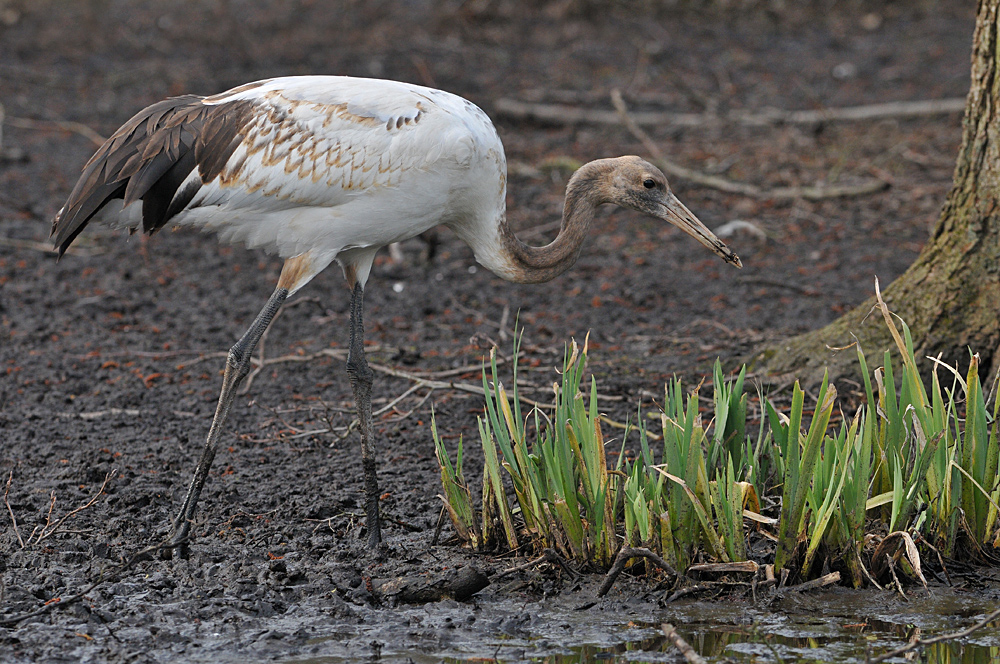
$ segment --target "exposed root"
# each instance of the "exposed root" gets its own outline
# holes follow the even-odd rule
[[[678,577],[677,571],[657,554],[648,548],[642,548],[623,546],[616,557],[614,562],[597,593],[598,598],[605,596],[611,588],[627,563],[632,559],[638,557],[643,557],[649,560],[672,576]]]

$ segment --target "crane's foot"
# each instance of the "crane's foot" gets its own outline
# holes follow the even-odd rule
[[[190,521],[186,520],[177,519],[174,523],[169,534],[160,551],[160,558],[163,560],[169,560],[175,556],[182,559],[187,559],[190,552],[188,546],[191,526]]]

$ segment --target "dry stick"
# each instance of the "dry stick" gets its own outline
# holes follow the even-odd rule
[[[932,550],[936,554],[945,576],[948,586],[953,588],[953,584],[946,566],[942,555],[939,550],[918,533],[917,534],[919,538],[918,541],[922,543]]]
[[[757,284],[793,290],[807,296],[811,297],[820,295],[821,291],[815,288],[807,286],[802,286],[798,284],[784,282],[774,279],[770,279],[763,277],[747,277],[739,280],[743,283],[752,284]]]
[[[879,584],[875,578],[871,574],[866,567],[861,559],[860,554],[859,556],[855,551],[855,555],[860,566],[865,575],[868,579],[874,586],[880,590],[884,590],[883,586]]]
[[[180,349],[176,350],[148,351],[127,350],[110,352],[101,352],[97,355],[78,355],[74,358],[80,360],[113,358],[117,357],[130,357],[147,358],[157,360],[181,356],[199,356],[180,366],[184,367],[203,360],[228,356],[228,352],[222,351],[191,349]]]
[[[443,381],[428,379],[418,374],[397,369],[389,366],[376,363],[368,363],[372,370],[395,377],[412,381],[420,387],[425,387],[433,389],[448,389],[480,395],[484,394],[483,388],[478,385],[452,381]],[[321,356],[327,356],[346,361],[347,351],[342,349],[324,349],[312,355],[302,356],[287,356],[267,360],[267,365],[281,361],[309,361]],[[550,409],[554,407],[550,404],[544,404],[521,396],[519,400],[534,407]]]
[[[562,560],[554,550],[550,548],[545,548],[542,555],[537,558],[528,561],[524,563],[507,569],[499,573],[496,577],[498,579],[516,572],[533,567],[544,562],[549,562],[562,565]]]
[[[885,653],[873,658],[866,658],[866,662],[870,664],[875,664],[898,656],[915,649],[924,647],[944,641],[950,641],[966,637],[985,626],[992,621],[1000,619],[1000,609],[996,609],[976,624],[957,632],[943,634],[938,636],[927,639],[918,639],[892,651]]]
[[[7,116],[4,120],[4,124],[21,129],[40,130],[57,130],[70,131],[85,137],[98,146],[103,145],[106,139],[86,125],[78,122],[58,120],[38,120],[27,118]]]
[[[861,185],[853,186],[819,186],[763,188],[752,184],[740,182],[690,169],[667,159],[654,141],[635,121],[629,113],[619,90],[614,89],[611,96],[621,122],[643,145],[653,158],[654,163],[667,173],[701,185],[727,192],[762,199],[781,199],[802,198],[813,200],[839,197],[867,195],[887,188],[889,183],[877,179]]]
[[[45,242],[40,242],[0,236],[0,246],[6,246],[23,249],[27,249],[49,254],[54,254],[58,253],[55,247]],[[98,255],[105,252],[103,249],[86,249],[73,246],[67,249],[65,253],[72,255],[82,256],[86,257]]]
[[[661,628],[666,637],[681,653],[689,664],[705,664],[705,660],[677,633],[673,625],[666,623],[662,623]]]
[[[383,521],[389,521],[412,532],[423,532],[423,528],[402,520],[383,511],[382,516]],[[304,519],[308,522],[313,522],[326,523],[332,530],[332,519],[342,516],[348,516],[354,522],[359,522],[365,515],[346,511],[325,519]]]
[[[623,546],[616,557],[612,567],[607,574],[604,581],[597,593],[597,597],[604,597],[611,588],[629,560],[636,557],[643,557],[649,560],[672,576],[677,577],[678,573],[665,561],[656,553],[647,548],[639,548]]]
[[[695,585],[685,586],[675,591],[667,598],[663,600],[663,604],[669,604],[686,595],[692,594],[706,590],[712,590],[718,588],[718,586],[710,584],[697,584]]]
[[[430,379],[464,375],[470,373],[478,373],[482,371],[482,365],[465,365],[467,366],[458,367],[451,369],[419,373],[422,377]],[[507,358],[497,356],[497,363],[498,367],[509,362]],[[524,355],[523,350],[518,356]]]
[[[374,412],[372,416],[377,416],[394,409],[397,404],[414,392],[422,388],[422,385],[413,385],[402,393],[390,401],[383,407]],[[428,397],[430,392],[433,392],[433,388],[429,388]],[[426,397],[422,400],[422,401],[426,401]]]
[[[95,495],[89,499],[87,503],[69,512],[50,527],[48,518],[45,526],[35,540],[36,544],[59,531],[60,527],[71,517],[80,512],[92,506],[103,495],[108,484],[117,474],[117,470],[113,469],[107,473],[101,486]],[[54,493],[49,512],[50,515],[55,502]]]
[[[387,422],[399,422],[404,420],[424,404],[430,397],[435,388],[428,388],[427,394],[412,408],[398,417],[393,419],[387,420]],[[418,389],[426,387],[418,384],[413,386],[386,406],[373,413],[373,417],[386,412],[402,399]],[[352,431],[360,425],[360,421],[355,417],[347,426],[339,437],[339,440],[343,440]]]
[[[812,124],[834,121],[867,121],[879,119],[917,117],[964,112],[966,98],[944,98],[946,99],[888,103],[851,107],[831,108],[819,110],[786,111],[779,109],[767,109],[757,112],[734,111],[724,115],[687,113],[672,113],[659,111],[636,112],[632,115],[639,126],[662,127],[666,126],[683,127],[716,126],[729,123],[755,127],[783,124]],[[588,109],[558,104],[529,103],[501,97],[493,106],[496,113],[517,119],[532,119],[561,124],[619,124],[618,113],[606,110]]]
[[[895,571],[895,566],[891,554],[886,554],[889,570],[894,581],[897,590],[904,601],[909,601],[904,592]]]
[[[55,506],[56,500],[55,490],[52,490],[50,494],[50,505],[47,514],[46,523],[44,526],[40,525],[36,525],[29,536],[27,541],[30,545],[36,533],[40,530],[43,534],[46,528],[51,524],[52,514]]]
[[[604,415],[599,415],[598,420],[612,428],[625,430],[628,429],[634,429],[636,425],[629,423],[624,423],[613,420]],[[645,435],[651,440],[661,440],[662,436],[648,430]]]
[[[282,437],[286,440],[293,440],[318,434],[328,433],[336,434],[334,427],[328,425],[327,429],[300,430],[280,416],[278,410],[270,408],[254,401],[254,403],[269,413],[289,430],[294,431],[293,435]],[[371,414],[376,417],[394,409],[398,403],[419,389],[424,389],[423,385],[418,384],[412,386],[378,410]],[[428,399],[434,390],[430,388],[425,396],[419,401],[415,407],[405,413],[401,413],[399,418],[391,421],[401,421],[408,417]],[[339,437],[340,441],[359,425],[359,421],[355,418],[345,427],[336,427],[337,431],[344,431]]]
[[[11,506],[8,499],[9,490],[12,482],[13,470],[11,469],[4,493],[4,502],[10,515],[14,531],[17,538],[22,549],[25,548],[25,544],[19,533],[17,522]]]
[[[52,492],[45,525],[35,527],[26,542],[22,540],[17,530],[17,524],[12,510],[7,499],[7,492],[5,491],[4,499],[14,523],[14,529],[22,549],[31,544],[38,544],[43,540],[60,531],[61,526],[74,515],[92,506],[104,493],[109,482],[117,474],[117,470],[113,469],[106,476],[101,486],[95,495],[90,498],[86,503],[70,511],[56,522],[52,524],[52,514],[56,501],[55,491]],[[7,483],[7,490],[9,491],[12,475],[12,471]]]
[[[394,409],[395,405],[415,391],[426,387],[417,383],[402,394],[377,411],[373,412],[373,416],[377,416]],[[428,388],[427,394],[422,397],[413,408],[399,415],[399,417],[384,420],[384,422],[399,422],[404,420],[410,416],[428,400],[433,392],[435,388]],[[360,425],[360,421],[355,417],[347,426],[343,428],[343,433],[339,435],[338,439],[343,440],[352,431]],[[331,427],[327,430],[307,432],[304,432],[291,437],[292,438],[302,437],[318,433],[335,433]]]
[[[809,581],[792,586],[785,586],[784,591],[801,592],[829,585],[838,582],[841,578],[840,572],[834,572]]]
[[[267,328],[266,328],[258,342],[258,360],[257,365],[245,378],[244,384],[238,393],[241,395],[247,394],[255,378],[267,365],[265,354],[265,346],[270,330],[274,328],[274,323],[282,314],[287,309],[305,303],[318,303],[319,299],[315,297],[309,297],[307,298],[301,298],[288,302],[283,303],[276,312]]]
[[[711,563],[697,564],[689,566],[686,572],[689,576],[691,572],[726,573],[728,572],[737,573],[747,573],[756,574],[759,569],[759,565],[753,561],[739,561],[737,562]]]
[[[509,319],[510,311],[509,303],[505,303],[502,313],[500,321],[498,325],[500,340],[506,343],[509,337],[507,329],[507,324]]]
[[[393,403],[393,409],[399,414],[398,417],[386,420],[390,422],[399,422],[409,417],[429,399],[435,389],[429,388],[426,394],[409,410],[405,412],[401,412],[395,408],[395,403]],[[413,390],[408,390],[409,392]]]
[[[443,505],[438,518],[433,537],[432,536],[431,546],[437,546],[445,521],[445,516],[447,512],[447,508]]]

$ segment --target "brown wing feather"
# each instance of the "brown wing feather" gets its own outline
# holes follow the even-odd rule
[[[242,131],[250,118],[252,103],[246,100],[206,106],[200,96],[188,95],[164,100],[142,110],[120,128],[102,145],[88,162],[67,201],[54,220],[51,234],[61,256],[96,213],[112,200],[122,198],[126,206],[142,199],[142,224],[144,232],[153,233],[191,202],[198,187],[186,187],[179,193],[180,185],[197,166],[202,183],[208,183],[217,177],[242,140]]]

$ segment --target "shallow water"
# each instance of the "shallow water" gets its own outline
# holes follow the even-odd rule
[[[462,604],[454,602],[374,611],[360,624],[338,626],[310,643],[317,656],[285,660],[303,664],[367,661],[430,663],[435,662],[535,662],[554,664],[593,662],[678,662],[682,657],[658,628],[662,622],[671,622],[700,655],[712,662],[863,662],[868,651],[874,656],[904,644],[918,630],[923,639],[971,625],[997,606],[995,599],[966,596],[950,590],[936,590],[931,596],[921,594],[908,601],[877,593],[835,590],[806,596],[792,595],[756,605],[731,602],[681,601],[661,609],[629,600],[572,605],[561,598],[517,602],[506,600]],[[942,643],[924,649],[922,662],[1000,663],[1000,620],[959,642]]]

